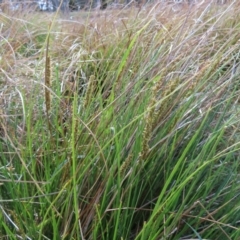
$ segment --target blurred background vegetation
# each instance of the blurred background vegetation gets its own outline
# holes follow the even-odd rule
[[[189,4],[187,5],[196,4],[201,4],[206,2],[211,3],[224,4],[228,1],[226,0],[172,0],[0,0],[1,9],[20,10],[32,8],[33,10],[50,11],[55,11],[59,8],[62,12],[77,11],[82,9],[87,10],[99,8],[103,10],[110,6],[114,8],[120,8],[127,7],[135,5],[136,6],[141,7],[147,4],[159,3],[176,4]]]

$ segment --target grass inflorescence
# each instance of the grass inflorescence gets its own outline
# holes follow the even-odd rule
[[[71,13],[70,20],[53,13],[12,14],[1,12],[0,88],[0,239],[133,239],[139,240],[180,239],[240,239],[239,218],[239,152],[240,147],[239,116],[240,112],[239,47],[240,14],[235,1],[225,5],[204,4],[187,6],[160,3],[153,6],[147,5],[140,9],[132,8],[106,10],[105,12]]]

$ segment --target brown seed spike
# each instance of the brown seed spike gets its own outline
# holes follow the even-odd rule
[[[48,56],[46,57],[45,72],[45,102],[47,115],[49,115],[49,114],[51,107],[51,97],[50,93],[51,81],[51,72],[50,65],[51,65],[50,61],[50,57]]]
[[[49,35],[47,38],[46,49],[46,53],[45,70],[45,103],[47,119],[49,131],[51,132],[51,128],[49,116],[51,108],[51,97],[50,93],[51,83],[51,62],[50,57],[48,53],[49,53]]]

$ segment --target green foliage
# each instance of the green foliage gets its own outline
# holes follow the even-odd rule
[[[224,9],[214,8],[204,12],[202,5],[191,12],[188,8],[173,12],[170,5],[160,14],[156,7],[139,11],[135,9],[105,13],[90,13],[84,24],[74,15],[72,21],[62,19],[55,15],[45,15],[23,16],[20,22],[9,16],[5,22],[10,30],[19,23],[20,29],[17,33],[13,31],[3,40],[0,93],[0,239],[99,239],[103,240],[134,239],[138,240],[179,239],[240,239],[238,218],[239,210],[239,116],[239,78],[237,72],[231,70],[238,66],[237,56],[239,51],[238,40],[239,22],[231,17],[237,11],[234,5]],[[232,35],[234,40],[221,35],[221,28]]]

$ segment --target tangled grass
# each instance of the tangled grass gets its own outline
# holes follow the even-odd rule
[[[134,239],[138,240],[181,239],[240,239],[240,233],[238,216],[239,212],[239,116],[239,39],[240,19],[238,3],[234,2],[223,6],[204,5],[173,9],[171,5],[160,4],[140,9],[130,9],[85,13],[73,13],[70,19],[47,13],[34,13],[14,15],[1,13],[0,84],[0,233],[1,239]]]

